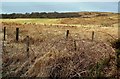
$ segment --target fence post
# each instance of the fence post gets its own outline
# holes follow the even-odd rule
[[[16,41],[20,40],[19,39],[19,28],[16,28]]]
[[[92,42],[94,39],[94,31],[92,31]]]
[[[29,36],[26,36],[26,48],[27,56],[29,59]]]
[[[5,42],[6,38],[6,28],[5,26],[3,30],[4,32],[4,39],[3,39]]]
[[[4,54],[5,50],[5,45],[6,41],[5,43],[6,37],[6,27],[4,27],[3,30],[4,34],[2,40],[2,51]]]
[[[66,34],[66,38],[68,38],[69,32],[69,30],[67,30]]]
[[[76,41],[74,39],[74,48],[75,52],[77,48],[76,44]]]

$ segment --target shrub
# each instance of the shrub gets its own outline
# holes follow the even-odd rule
[[[112,44],[113,48],[114,47],[116,51],[116,61],[117,65],[116,63],[117,69],[118,71],[120,68],[120,39],[115,40]]]
[[[120,68],[120,50],[116,50],[116,54],[117,60],[117,68]]]
[[[119,49],[120,51],[120,39],[118,39],[112,42],[112,47],[116,49]]]

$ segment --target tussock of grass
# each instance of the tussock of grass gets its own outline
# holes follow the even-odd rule
[[[81,46],[78,52],[78,50],[70,52],[71,51],[66,52],[68,51],[59,51],[56,49],[50,51],[46,53],[46,54],[39,58],[35,60],[35,62],[31,67],[26,73],[25,75],[28,76],[45,77],[49,77],[53,78],[56,77],[62,78],[63,77],[69,78],[76,77],[89,77],[87,76],[91,77],[98,76],[94,74],[95,75],[89,75],[91,74],[89,69],[90,66],[94,65],[99,61],[101,61],[101,58],[105,61],[101,62],[98,68],[100,70],[97,72],[104,70],[104,66],[106,67],[109,62],[109,57],[108,59],[104,58],[110,54],[110,52],[112,56],[113,55],[113,51],[111,50],[110,49],[108,54],[106,53],[109,51],[101,50],[104,52],[98,53],[97,50],[99,49],[94,48],[94,49],[94,51],[85,51],[92,47],[86,48],[88,47],[86,47],[82,49],[81,49],[82,47]],[[71,43],[71,42],[69,39],[67,42]],[[94,58],[94,56],[97,56],[97,59]],[[87,42],[87,41],[83,43],[84,44],[88,43]],[[106,76],[104,75],[108,73],[106,73],[102,76]],[[100,45],[98,44],[97,44],[98,46]],[[79,44],[81,43],[80,41]],[[103,53],[105,54],[100,54]],[[67,48],[66,50],[68,50]],[[93,50],[92,48],[91,50]],[[93,46],[94,47],[94,44]]]
[[[30,54],[30,58],[25,58],[26,54],[25,53],[13,54],[12,57],[7,58],[9,59],[8,63],[11,60],[14,60],[6,67],[11,67],[16,66],[18,67],[14,70],[15,69],[11,69],[15,71],[11,73],[11,72],[6,76],[10,75],[11,76],[19,76],[26,77],[24,76],[31,77],[48,77],[52,78],[57,77],[61,78],[64,77],[68,78],[79,77],[94,77],[98,76],[97,73],[94,73],[97,71],[105,74],[102,76],[106,76],[109,72],[105,73],[101,71],[103,70],[104,72],[104,67],[108,66],[107,65],[105,62],[109,63],[107,59],[105,58],[108,57],[110,54],[110,56],[114,56],[114,52],[111,48],[111,47],[103,43],[99,42],[94,42],[86,40],[82,40],[76,41],[76,43],[77,47],[75,51],[74,47],[74,39],[69,37],[68,40],[66,40],[63,38],[61,39],[57,38],[53,40],[48,40],[43,42],[44,45],[48,47],[44,48],[41,49],[43,50],[35,54],[35,59],[31,52]],[[90,66],[94,66],[92,74],[92,76],[90,70],[91,72]],[[100,62],[99,66],[98,66],[96,71],[96,63],[99,62]],[[42,56],[40,54],[42,53],[45,52]],[[105,59],[105,61],[101,62],[100,61]],[[35,60],[34,61],[34,62],[31,61]],[[111,67],[112,66],[108,67],[111,68]],[[19,54],[19,58],[18,56]],[[102,46],[104,47],[101,47]],[[30,59],[32,60],[29,60]]]

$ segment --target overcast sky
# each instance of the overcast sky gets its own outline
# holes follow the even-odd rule
[[[0,0],[0,1],[5,2],[118,2],[120,0]]]
[[[118,12],[118,2],[2,2],[2,5],[0,13],[24,13],[29,12],[27,13],[36,12],[55,12],[53,11],[62,12],[75,12],[86,11],[90,11],[105,12]]]

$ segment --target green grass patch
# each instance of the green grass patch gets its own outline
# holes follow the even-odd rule
[[[22,19],[24,18],[20,19],[21,18],[17,19],[0,19],[0,22],[10,22],[23,23],[32,23],[45,24],[55,24],[59,23],[60,20],[58,19],[46,19],[48,18],[44,19],[46,18],[42,19],[44,18],[36,19]]]

